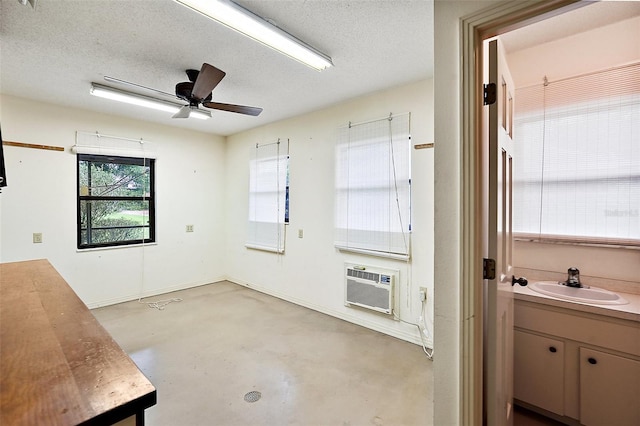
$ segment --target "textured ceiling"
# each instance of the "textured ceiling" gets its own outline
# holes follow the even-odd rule
[[[423,79],[432,76],[433,3],[426,1],[379,1],[287,0],[237,1],[244,7],[265,18],[332,57],[335,66],[322,72],[318,72],[202,16],[171,0],[108,1],[104,0],[38,0],[36,8],[21,5],[17,0],[1,0],[0,35],[1,39],[0,92],[46,102],[65,105],[225,135],[322,108],[340,101],[375,91]],[[213,110],[213,117],[206,121],[191,119],[171,119],[169,114],[89,96],[90,82],[103,82],[104,74],[173,94],[176,82],[186,81],[186,68],[199,68],[204,61],[228,73],[214,91],[214,101],[262,107],[264,111],[258,118]]]
[[[322,72],[315,71],[198,14],[171,0],[38,0],[36,8],[21,5],[18,0],[0,0],[0,93],[79,108],[223,135],[227,135],[318,109],[368,93],[431,77],[433,68],[433,2],[426,0],[237,0],[239,4],[270,21],[332,57],[335,66]],[[171,93],[176,83],[187,80],[184,70],[199,67],[205,61],[228,73],[214,91],[214,101],[262,107],[263,112],[258,118],[214,110],[210,120],[170,119],[171,114],[114,102],[89,95],[91,81],[116,86],[103,81],[105,75]],[[582,17],[561,16],[562,24],[541,23],[504,36],[508,50],[518,49],[621,19],[638,8],[639,2],[629,8],[628,2],[604,2],[609,4],[584,7],[570,13],[584,13]],[[584,9],[601,8],[585,15]]]

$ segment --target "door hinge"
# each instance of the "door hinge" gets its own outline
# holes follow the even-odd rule
[[[483,104],[486,105],[491,105],[495,103],[496,101],[497,95],[496,84],[494,83],[490,83],[488,84],[484,84],[483,97]]]
[[[483,279],[494,280],[496,277],[496,261],[493,259],[484,258],[483,261]]]

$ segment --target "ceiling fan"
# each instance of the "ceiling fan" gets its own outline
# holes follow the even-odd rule
[[[188,118],[193,110],[202,111],[199,107],[201,105],[207,108],[254,116],[258,116],[262,112],[262,108],[215,102],[212,101],[212,91],[220,82],[226,76],[225,72],[207,63],[204,62],[200,70],[189,69],[185,71],[189,80],[190,81],[177,83],[175,87],[175,96],[179,99],[188,102],[188,105],[184,105],[172,118]],[[167,96],[173,97],[174,95],[155,89],[107,76],[103,76],[106,81],[138,87],[158,93]]]

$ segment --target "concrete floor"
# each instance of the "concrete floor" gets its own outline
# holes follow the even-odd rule
[[[157,388],[158,404],[146,411],[147,425],[339,425],[430,425],[432,421],[432,365],[420,347],[272,297],[229,282],[221,282],[144,300],[151,301],[179,298],[183,301],[169,304],[163,310],[153,309],[136,301],[97,309],[91,311]],[[245,402],[244,395],[252,391],[261,392],[261,398],[255,402]]]

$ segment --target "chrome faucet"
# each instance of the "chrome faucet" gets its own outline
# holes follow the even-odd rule
[[[580,288],[584,287],[583,286],[580,281],[579,271],[576,267],[572,267],[568,269],[568,276],[567,280],[564,284],[569,287]]]

